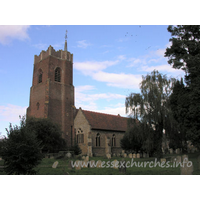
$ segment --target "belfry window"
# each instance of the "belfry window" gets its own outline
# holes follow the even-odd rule
[[[115,147],[116,145],[116,141],[115,134],[113,134],[112,139],[112,146]]]
[[[38,101],[36,105],[37,109],[38,111],[40,106],[39,102]]]
[[[61,71],[59,67],[57,67],[55,71],[55,81],[57,82],[61,82]]]
[[[99,147],[100,147],[100,135],[101,134],[97,133],[96,140],[96,146]]]
[[[42,75],[43,73],[41,69],[40,68],[38,75],[38,83],[41,83],[42,81]]]

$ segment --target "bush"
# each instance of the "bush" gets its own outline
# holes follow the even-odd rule
[[[78,145],[77,143],[69,149],[71,150],[69,151],[73,151],[74,153],[74,155],[78,155],[82,153],[82,151]]]
[[[22,174],[25,175],[36,174],[36,172],[34,169],[40,162],[42,159],[42,155],[41,151],[40,144],[38,141],[34,132],[30,132],[25,126],[25,119],[23,118],[19,127],[17,126],[12,127],[11,123],[8,130],[7,128],[7,133],[8,137],[3,140],[1,153],[4,160],[5,172],[10,175],[13,174],[18,175]]]
[[[40,140],[41,144],[41,147],[43,152],[50,153],[56,153],[62,150],[66,150],[67,149],[65,140],[62,137],[62,132],[60,126],[57,124],[52,122],[50,119],[46,118],[28,118],[26,121],[26,126],[28,130],[33,131],[34,131],[39,142]]]

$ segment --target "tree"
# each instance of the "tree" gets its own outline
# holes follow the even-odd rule
[[[188,111],[190,102],[188,96],[189,98],[188,88],[183,84],[183,80],[181,77],[181,81],[177,80],[173,88],[173,92],[170,97],[170,105],[173,117],[175,119],[174,122],[176,125],[177,129],[175,130],[169,130],[170,134],[171,141],[170,142],[170,148],[176,149],[177,148],[181,148],[183,153],[187,151],[187,143],[186,128],[185,124],[187,123],[185,116],[186,116]]]
[[[140,123],[137,123],[135,119],[134,121],[131,117],[129,120],[129,124],[131,124],[127,127],[129,127],[127,131],[123,137],[120,142],[121,148],[125,150],[130,152],[134,152],[139,153],[137,152],[142,151],[143,139],[143,135],[141,131]]]
[[[66,150],[66,143],[64,139],[62,137],[62,133],[61,129],[59,125],[52,122],[50,119],[46,118],[28,118],[26,121],[26,126],[28,130],[33,131],[34,131],[39,142],[40,140],[41,144],[41,147],[43,152],[45,152],[52,153],[57,152],[60,150]]]
[[[132,114],[135,119],[139,119],[143,124],[147,124],[150,128],[154,130],[154,132],[148,135],[146,135],[145,141],[147,147],[148,145],[153,146],[150,150],[155,149],[155,151],[158,155],[162,155],[162,146],[163,132],[167,127],[168,123],[166,123],[166,119],[170,119],[171,115],[169,105],[169,99],[175,79],[171,78],[169,79],[164,75],[160,74],[158,71],[154,70],[152,73],[142,77],[142,81],[140,85],[141,94],[137,93],[131,93],[126,99],[125,106],[126,104],[126,112]]]
[[[172,43],[171,47],[167,48],[164,56],[169,58],[168,63],[172,65],[173,68],[178,69],[182,69],[185,73],[185,81],[186,85],[184,91],[188,92],[187,93],[187,101],[183,101],[185,102],[178,106],[182,108],[178,110],[186,110],[184,118],[184,126],[186,129],[186,136],[192,143],[194,145],[200,149],[200,123],[199,125],[200,117],[200,78],[199,80],[200,74],[200,26],[178,25],[180,26],[168,26],[168,30],[171,34],[172,38],[170,38],[170,42]],[[187,105],[189,101],[189,106]]]
[[[82,151],[78,144],[76,142],[74,145],[70,147],[70,151],[73,151],[74,155],[78,155],[82,153]]]
[[[0,139],[0,157],[1,155],[2,146],[3,142],[3,139]]]
[[[25,125],[25,118],[22,118],[21,121],[20,126],[12,126],[12,124],[10,124],[9,129],[5,129],[7,130],[7,136],[8,137],[3,140],[3,144],[1,152],[5,167],[5,172],[10,175],[11,174],[19,175],[21,174],[25,175],[30,174],[36,174],[36,172],[34,168],[39,164],[42,158],[40,144],[38,141],[34,132],[27,129]]]
[[[153,132],[152,128],[148,126],[149,125],[138,121],[131,118],[129,118],[128,129],[128,130],[123,137],[120,142],[121,146],[121,148],[127,151],[132,152],[137,152],[135,153],[142,152],[147,152],[151,155],[154,150],[153,149],[153,138],[151,141],[150,137],[151,138],[153,134]]]

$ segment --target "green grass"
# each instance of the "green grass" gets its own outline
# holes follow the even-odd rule
[[[39,175],[68,175],[66,174],[73,175],[120,175],[119,169],[107,168],[81,168],[81,170],[77,170],[73,168],[71,170],[69,167],[69,161],[81,160],[79,159],[74,159],[76,158],[70,159],[52,159],[44,158],[40,164],[36,167],[37,173]],[[126,175],[180,175],[180,166],[178,167],[173,167],[165,168],[167,167],[162,168],[158,166],[150,168],[148,164],[146,167],[135,167],[137,166],[130,167],[126,169]],[[197,153],[195,154],[189,154],[189,160],[193,162],[193,164],[194,170],[193,175],[200,175],[200,171],[198,168],[197,158],[199,154]],[[134,159],[134,160],[138,165],[138,162],[142,163],[149,161],[147,162],[155,161],[155,158],[151,157],[153,158],[146,158]],[[90,158],[90,160],[95,160],[95,162],[99,160],[107,162],[109,160],[104,157],[92,157],[94,158]],[[168,160],[166,161],[170,161],[170,157],[175,156],[177,156],[177,154],[172,155],[171,153],[171,155],[167,155],[163,156]],[[55,161],[58,161],[59,163],[56,169],[52,168],[52,166]],[[115,157],[110,159],[111,163],[115,159],[119,161],[123,159],[121,158]],[[5,173],[2,168],[1,170],[0,168],[0,175],[4,175]],[[132,162],[130,158],[126,158],[123,160],[128,161]],[[3,160],[1,161],[0,162],[0,166],[4,165],[3,164]],[[170,166],[173,164],[169,162]]]

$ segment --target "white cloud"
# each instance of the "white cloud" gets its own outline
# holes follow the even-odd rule
[[[75,96],[76,100],[75,100],[77,109],[78,108],[81,107],[86,110],[91,110],[96,111],[98,107],[96,101],[101,100],[111,101],[117,99],[122,99],[124,100],[126,96],[120,94],[110,93],[101,93],[89,94],[90,89],[91,91],[95,89],[95,87],[90,85],[85,85],[83,86],[77,86],[75,90]],[[121,106],[121,104],[117,104],[117,106]]]
[[[96,110],[98,109],[94,110],[94,111],[102,113],[113,114],[114,115],[118,115],[119,114],[121,116],[125,117],[126,116],[125,107],[124,105],[123,107],[119,107],[113,108],[106,107],[105,109],[101,110]]]
[[[84,103],[79,103],[77,107],[77,108],[81,108],[80,107],[84,110],[86,110],[95,111],[97,108],[97,106],[95,102],[88,102],[88,104],[86,104],[83,102]]]
[[[166,49],[158,49],[157,51],[156,49],[156,53],[155,51],[156,55],[163,57],[164,57],[164,52],[165,54]]]
[[[76,92],[79,92],[77,93],[85,91],[94,90],[95,88],[95,86],[89,85],[86,85],[82,86],[78,86],[75,88]]]
[[[160,72],[166,72],[173,73],[177,72],[177,70],[173,68],[169,65],[165,64],[167,65],[150,66],[152,67],[147,66],[143,66],[141,69],[142,71],[151,72],[154,70],[158,70]]]
[[[77,47],[81,48],[85,48],[84,49],[88,47],[89,46],[91,46],[91,44],[87,42],[85,41],[87,40],[80,40],[82,41],[77,41]]]
[[[15,122],[19,121],[19,115],[23,116],[24,114],[25,116],[27,107],[23,107],[15,105],[9,104],[6,106],[0,106],[0,120],[3,121]]]
[[[91,76],[94,80],[102,82],[106,82],[108,86],[110,86],[122,88],[129,88],[133,89],[134,88],[138,88],[141,81],[142,80],[141,75],[128,74],[122,73],[110,73],[102,71],[109,67],[115,65],[120,62],[120,60],[116,60],[114,61],[110,61],[94,62],[90,61],[84,62],[78,62],[74,63],[74,68],[80,71],[85,75],[87,76]],[[125,59],[125,55],[121,55],[117,57],[122,60]]]
[[[100,71],[107,68],[108,67],[116,64],[120,61],[117,60],[115,61],[107,61],[97,62],[93,61],[81,62],[75,62],[74,65],[74,69],[76,69],[80,71],[85,75],[90,75],[95,72]]]
[[[10,43],[12,39],[17,39],[21,40],[28,39],[29,37],[27,32],[29,27],[31,26],[27,25],[0,25],[0,43],[5,44],[3,45]]]
[[[121,74],[113,73],[109,73],[101,71],[98,72],[93,74],[92,77],[94,79],[101,82],[106,82],[108,86],[112,86],[122,88],[132,88],[130,89],[138,88],[140,83],[142,79],[141,75],[128,74],[120,73]]]
[[[118,56],[118,59],[121,60],[125,60],[126,58],[126,56],[125,55],[122,55]]]
[[[84,102],[86,103],[96,101],[100,99],[104,99],[110,101],[108,100],[119,99],[125,99],[125,96],[120,94],[106,93],[88,94],[88,93],[86,94],[82,92],[80,92],[76,90],[75,93],[76,103],[79,103],[77,104]]]
[[[130,58],[129,60],[128,58],[129,65],[128,63],[127,67],[133,67],[137,65],[138,64],[146,64],[146,59],[134,58]]]

